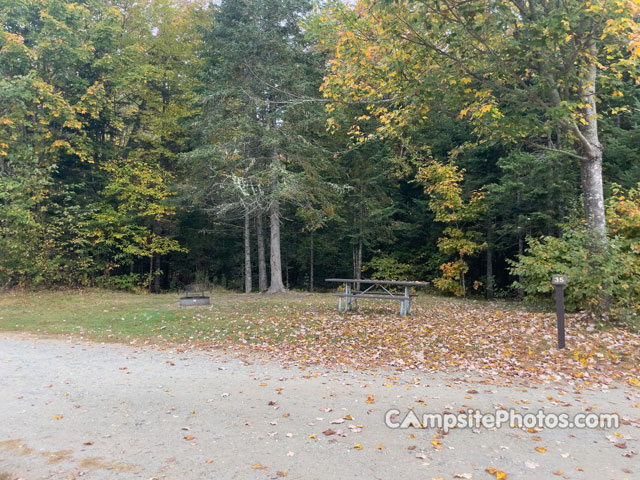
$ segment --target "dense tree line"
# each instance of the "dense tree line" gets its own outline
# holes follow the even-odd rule
[[[638,7],[630,0],[574,1],[503,0],[374,2],[314,4],[306,0],[224,0],[214,6],[181,0],[0,0],[0,283],[6,286],[93,285],[160,292],[198,281],[251,292],[322,288],[325,276],[421,279],[453,294],[521,297],[549,293],[548,275],[570,270],[575,282],[575,308],[606,304],[627,316],[638,306],[640,140]]]

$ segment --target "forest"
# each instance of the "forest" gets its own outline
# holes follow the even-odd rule
[[[96,287],[157,293],[199,283],[245,292],[330,289],[325,277],[424,280],[444,295],[537,300],[551,298],[551,274],[567,274],[567,307],[616,321],[635,321],[640,305],[640,6],[633,0],[372,0],[315,2],[306,0],[223,0],[212,3],[182,0],[0,0],[0,288]]]

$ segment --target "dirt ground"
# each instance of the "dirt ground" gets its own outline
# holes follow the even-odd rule
[[[498,379],[473,377],[462,372],[435,374],[410,371],[307,368],[229,354],[220,351],[157,349],[132,345],[91,343],[77,340],[42,338],[17,334],[0,334],[0,479],[235,479],[430,479],[434,478],[513,479],[640,479],[640,389],[629,384],[614,384],[594,390],[577,390],[568,384],[501,383]],[[504,408],[533,413],[543,409],[548,413],[618,413],[622,423],[618,428],[597,429],[456,428],[445,434],[434,429],[392,429],[385,425],[385,413],[394,408],[400,412],[392,421],[399,422],[412,409],[417,415],[477,409],[484,413]]]

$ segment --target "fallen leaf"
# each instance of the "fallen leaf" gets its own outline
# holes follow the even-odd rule
[[[536,447],[535,450],[540,453],[545,453],[547,450],[547,448],[545,447]]]
[[[354,445],[353,448],[357,450],[361,450],[362,449],[362,445],[358,443],[359,444]]]
[[[490,474],[494,475],[496,476],[496,480],[506,480],[508,475],[504,472],[496,469],[492,467],[487,467],[485,470]]]

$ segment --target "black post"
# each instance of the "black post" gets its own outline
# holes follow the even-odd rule
[[[565,340],[564,297],[564,287],[566,284],[566,276],[562,275],[552,275],[552,284],[555,288],[556,309],[557,321],[558,343],[558,349],[565,349]]]

